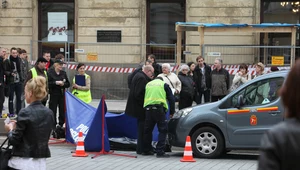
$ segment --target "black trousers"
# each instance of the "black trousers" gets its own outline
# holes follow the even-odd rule
[[[3,83],[0,87],[0,112],[2,112],[3,108],[3,104],[5,100],[4,89]]]
[[[206,89],[205,91],[202,87],[202,89],[200,89],[199,88],[197,97],[196,102],[197,104],[201,104],[202,102],[202,94],[204,97],[204,102],[206,103],[210,102],[210,90]]]
[[[64,110],[65,100],[65,96],[63,95],[50,94],[49,107],[53,112],[54,113],[55,125],[57,124],[57,116],[56,118],[57,112],[57,107],[59,107],[59,122],[58,124],[62,127],[65,122],[65,115]]]
[[[138,125],[137,130],[138,128],[137,132],[138,130],[137,139],[137,144],[136,153],[138,154],[142,154],[140,153],[144,152],[144,132],[145,120],[143,119],[138,118],[137,121],[137,127]]]
[[[16,114],[18,114],[21,109],[21,101],[22,87],[22,83],[18,82],[20,83],[13,83],[9,85],[9,113],[12,114],[14,113],[14,94],[16,94]]]
[[[146,107],[146,117],[145,121],[144,140],[144,151],[147,152],[152,151],[152,144],[151,146],[152,140],[152,133],[155,126],[157,123],[157,127],[159,132],[158,138],[158,142],[156,146],[156,151],[158,155],[164,154],[165,147],[166,143],[167,129],[167,120],[166,120],[164,108],[162,106],[160,107]]]
[[[223,96],[211,96],[211,101],[214,102],[220,100],[225,97],[225,95]]]

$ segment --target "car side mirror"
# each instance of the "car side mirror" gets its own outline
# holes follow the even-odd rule
[[[237,106],[235,107],[239,108],[243,106],[244,104],[244,100],[243,95],[239,95],[237,101]]]

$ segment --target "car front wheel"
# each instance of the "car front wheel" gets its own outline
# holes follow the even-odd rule
[[[210,127],[202,127],[193,133],[192,138],[192,142],[191,140],[193,152],[196,157],[207,158],[215,158],[219,156],[223,153],[224,153],[224,141],[223,137],[219,131],[214,128]]]

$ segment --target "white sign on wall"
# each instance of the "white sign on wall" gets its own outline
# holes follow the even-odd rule
[[[207,52],[207,56],[218,57],[222,56],[221,55],[221,53],[219,52]]]
[[[74,49],[75,53],[84,53],[84,49],[75,49],[75,51]]]
[[[67,12],[48,12],[48,41],[68,41],[67,28],[68,24],[67,20],[68,22]]]

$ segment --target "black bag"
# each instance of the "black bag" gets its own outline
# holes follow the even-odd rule
[[[1,148],[0,151],[0,170],[4,170],[8,169],[8,162],[11,157],[12,149],[9,148],[10,146],[9,142],[6,148],[3,147],[4,145],[8,140],[8,137],[2,144],[0,148]]]
[[[65,138],[65,129],[63,127],[59,126],[57,126],[55,130],[54,130],[52,134],[53,134],[53,138],[60,139],[61,138]]]

